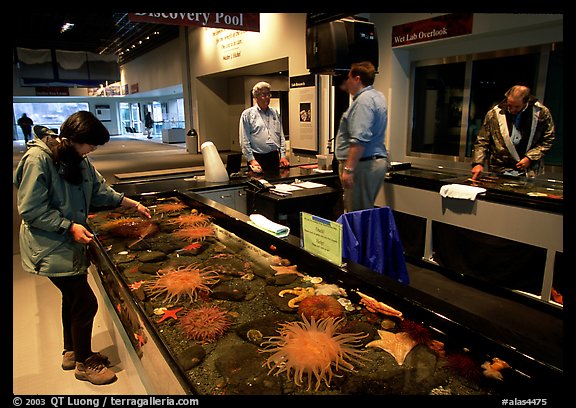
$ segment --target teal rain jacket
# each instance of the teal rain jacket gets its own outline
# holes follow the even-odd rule
[[[54,163],[51,151],[45,143],[36,135],[28,144],[28,149],[17,166],[13,178],[14,185],[18,188],[17,197],[18,211],[22,219],[20,230],[19,241],[23,267],[27,272],[50,277],[69,276],[85,273],[90,263],[86,245],[75,242],[71,234],[67,232],[72,222],[86,226],[89,207],[110,206],[115,207],[119,206],[124,196],[107,185],[103,177],[85,157],[82,163],[83,181],[80,185],[74,185],[64,180],[60,167]]]

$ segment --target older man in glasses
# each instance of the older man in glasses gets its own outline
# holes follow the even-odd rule
[[[268,82],[259,82],[253,87],[252,94],[257,104],[244,110],[240,117],[239,130],[239,139],[242,150],[252,171],[256,172],[277,173],[280,167],[288,167],[290,163],[286,157],[286,142],[279,113],[274,108],[270,107],[271,87]]]

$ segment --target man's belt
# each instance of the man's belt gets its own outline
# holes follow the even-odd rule
[[[373,155],[371,156],[361,157],[359,161],[369,161],[382,158],[385,158],[385,156],[377,155]]]

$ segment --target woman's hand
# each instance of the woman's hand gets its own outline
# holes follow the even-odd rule
[[[68,231],[71,233],[75,241],[79,243],[86,244],[90,243],[93,239],[94,235],[83,226],[82,224],[72,223]]]
[[[138,202],[136,208],[137,211],[144,217],[150,219],[151,217],[151,215],[149,209],[145,206]]]

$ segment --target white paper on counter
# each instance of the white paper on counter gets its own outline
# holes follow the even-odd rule
[[[296,186],[304,188],[312,188],[325,187],[325,185],[323,184],[313,182],[309,181],[302,181],[304,182],[292,183],[295,187]]]
[[[303,189],[302,188],[295,185],[294,185],[282,183],[278,184],[275,184],[274,187],[275,190],[281,192],[290,192],[295,191]]]

